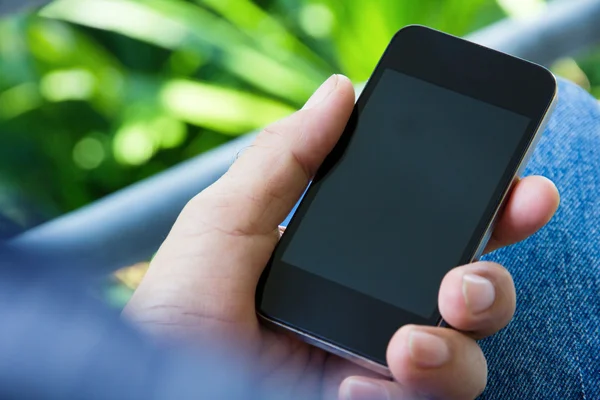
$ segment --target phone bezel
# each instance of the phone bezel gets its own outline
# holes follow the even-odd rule
[[[324,162],[313,180],[318,183],[340,160],[355,130],[358,117],[365,106],[384,71],[388,68],[528,117],[531,121],[494,196],[461,259],[462,263],[467,263],[479,257],[492,230],[496,216],[515,179],[528,159],[556,97],[556,81],[553,75],[543,67],[423,26],[408,26],[395,35],[358,100],[347,126],[339,142]],[[392,335],[400,327],[406,324],[437,325],[442,321],[438,309],[430,319],[421,317],[285,263],[280,258],[316,193],[309,188],[263,273],[257,289],[256,308],[262,317],[303,337],[311,339],[312,343],[346,357],[355,358],[384,367],[380,372],[384,373],[386,364],[385,351]]]

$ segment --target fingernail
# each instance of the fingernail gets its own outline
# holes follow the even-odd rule
[[[435,335],[414,329],[411,332],[409,336],[409,349],[411,358],[416,365],[422,368],[436,368],[440,367],[449,361],[450,356],[450,352],[445,340]]]
[[[385,387],[376,383],[360,379],[349,378],[344,385],[344,392],[342,398],[345,400],[389,400],[390,397]]]
[[[472,314],[477,314],[488,310],[493,304],[495,300],[495,288],[491,281],[478,275],[472,274],[467,274],[463,276],[463,294],[467,307]]]
[[[338,75],[333,75],[325,81],[310,98],[306,103],[303,109],[308,109],[312,108],[316,106],[327,98],[334,90],[337,85]]]

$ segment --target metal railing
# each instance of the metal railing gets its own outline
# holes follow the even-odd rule
[[[123,266],[149,259],[164,239],[179,212],[189,199],[219,178],[228,168],[240,150],[249,145],[255,135],[249,134],[111,195],[94,203],[25,232],[10,241],[8,246],[22,255],[35,254],[45,260],[77,266],[82,264],[98,273],[106,273]],[[472,35],[469,39],[493,48],[546,65],[561,57],[574,54],[600,41],[600,0],[567,0],[552,3],[544,15],[534,21],[503,21]]]
[[[50,2],[52,0],[0,0],[0,17],[4,14],[8,14],[21,11],[33,7],[41,6],[45,4]]]

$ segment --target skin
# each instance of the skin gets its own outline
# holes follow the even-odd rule
[[[476,340],[493,334],[507,325],[514,314],[516,298],[513,281],[508,271],[498,264],[479,262],[456,268],[448,273],[441,284],[439,295],[439,307],[443,317],[455,330],[435,327],[404,326],[391,338],[386,355],[394,380],[384,379],[371,372],[286,335],[269,330],[258,321],[254,307],[254,298],[258,279],[280,237],[278,226],[296,203],[319,166],[340,137],[354,105],[354,92],[350,80],[334,74],[311,98],[302,110],[266,128],[221,179],[191,200],[186,206],[153,261],[147,275],[124,311],[125,316],[156,337],[204,343],[210,342],[235,348],[253,372],[260,398],[313,399],[419,399],[423,398],[472,399],[483,391],[487,380],[486,360]],[[558,191],[552,182],[543,177],[531,176],[516,183],[488,246],[489,251],[521,241],[534,233],[549,221],[559,205]]]

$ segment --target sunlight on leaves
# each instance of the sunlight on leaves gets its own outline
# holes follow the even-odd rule
[[[545,10],[547,5],[544,0],[497,0],[499,5],[501,6],[510,17],[518,19],[531,19],[536,17]]]
[[[113,141],[113,152],[116,160],[125,165],[140,165],[145,163],[157,152],[161,149],[170,149],[175,148],[183,144],[187,137],[187,128],[183,122],[169,115],[157,113],[157,111],[144,106],[140,107],[133,106],[124,114],[130,117],[118,130]]]
[[[81,139],[73,148],[73,159],[76,165],[83,169],[89,170],[97,168],[105,158],[105,153],[104,148],[100,140],[92,136],[88,136]]]
[[[284,99],[289,99],[296,103],[303,103],[312,93],[315,88],[322,83],[320,80],[312,79],[291,69],[285,67],[279,63],[265,56],[258,52],[248,49],[240,49],[229,53],[223,60],[224,64],[228,66],[231,71],[245,80],[268,92]]]
[[[403,6],[401,2],[386,2],[381,0],[366,2],[354,0],[347,7],[343,7],[340,3],[333,0],[328,0],[328,4],[332,10],[337,10],[339,16],[343,16],[344,24],[336,24],[332,35],[337,47],[337,57],[343,64],[345,73],[358,82],[368,79],[384,49],[395,32],[407,23],[400,16],[394,17],[398,8]]]
[[[81,69],[73,69],[69,70],[62,70],[50,72],[41,78],[40,85],[40,93],[49,101],[55,102],[71,100],[85,100],[91,98],[94,93],[96,84],[96,79],[89,71]]]
[[[249,132],[293,111],[332,73],[345,73],[355,82],[366,81],[394,32],[409,24],[422,24],[461,36],[511,15],[519,19],[543,11],[546,1],[534,0],[259,0],[55,0],[40,11],[34,10],[0,19],[0,118],[4,123],[5,152],[0,159],[0,167],[14,182],[27,182],[34,176],[46,185],[20,185],[21,195],[49,212],[48,219],[87,204],[102,195],[119,189],[231,140],[233,136]],[[592,55],[558,63],[554,69],[600,96],[600,57]]]
[[[175,116],[189,123],[235,135],[241,134],[263,126],[279,118],[289,115],[294,109],[279,102],[235,90],[203,83],[183,80],[176,80],[165,84],[160,94],[160,98],[165,109]]]
[[[208,7],[218,13],[231,23],[232,27],[243,32],[270,58],[294,67],[308,76],[318,78],[324,78],[323,74],[327,74],[331,67],[318,54],[295,35],[291,33],[277,16],[264,10],[251,0],[196,0],[196,2]]]
[[[28,30],[28,37],[29,47],[32,53],[39,59],[49,63],[59,63],[64,62],[72,56],[74,52],[78,51],[77,41],[72,28],[61,22],[57,21],[45,20],[47,21],[37,21],[31,24]]]
[[[122,164],[135,166],[143,164],[151,158],[156,148],[152,136],[149,132],[146,124],[142,122],[123,125],[115,135],[113,143],[113,153],[116,161]]]
[[[252,48],[248,43],[248,39],[237,30],[207,11],[183,2],[154,0],[141,2],[126,0],[105,0],[101,2],[90,0],[58,0],[42,10],[41,15],[52,18],[56,18],[92,27],[120,33],[162,47],[171,49],[184,48],[188,51],[204,52],[207,44],[219,49],[222,55],[214,61],[221,62],[225,68],[253,85],[277,96],[298,103],[304,101],[310,92],[315,83],[325,79],[326,75],[319,72],[302,59],[289,66]],[[290,53],[291,60],[296,58]]]
[[[334,15],[328,6],[324,4],[320,4],[308,4],[303,7],[300,14],[300,24],[306,33],[316,38],[322,38],[326,37],[331,33],[334,21]]]
[[[169,18],[143,5],[123,0],[58,0],[45,7],[40,14],[46,17],[63,19],[69,21],[82,24],[100,29],[111,30],[132,37],[166,47],[175,47],[181,44],[186,36],[186,27],[178,21]]]
[[[38,107],[41,105],[42,101],[37,84],[33,83],[24,83],[0,93],[0,118],[7,120],[14,118]]]
[[[27,40],[29,51],[38,61],[56,66],[86,68],[96,74],[99,69],[121,70],[122,66],[117,57],[109,52],[96,40],[91,36],[85,34],[74,26],[66,22],[44,18],[31,21],[27,28]]]
[[[167,115],[160,115],[148,122],[148,127],[153,136],[156,145],[164,149],[170,149],[175,148],[183,144],[187,137],[187,132],[185,124],[179,120]]]

